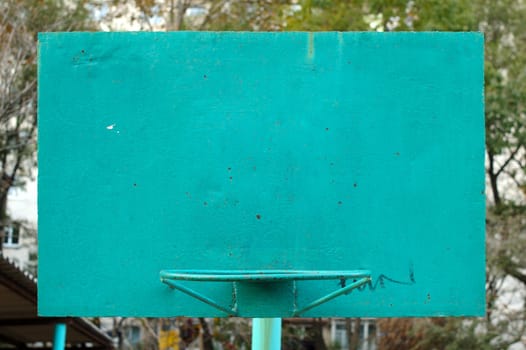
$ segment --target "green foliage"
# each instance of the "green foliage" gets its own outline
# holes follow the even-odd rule
[[[368,30],[368,26],[363,15],[366,14],[364,1],[328,0],[304,0],[301,4],[301,10],[294,6],[290,6],[283,30],[322,31],[334,30],[338,31],[361,30],[361,31]]]
[[[488,7],[479,9],[481,28],[485,31],[486,45],[485,55],[486,59],[485,75],[486,91],[486,131],[488,152],[492,154],[499,154],[524,144],[526,140],[524,112],[525,113],[524,101],[526,101],[526,74],[524,70],[526,57],[526,23],[524,19],[526,15],[526,9],[518,2],[505,0],[507,1],[489,1],[484,5]]]
[[[478,30],[478,20],[476,16],[477,1],[465,0],[419,0],[414,2],[412,12],[416,17],[414,24],[414,29],[420,31],[474,31]]]
[[[251,327],[249,320],[241,318],[214,318],[213,334],[214,340],[219,343],[220,343],[223,349],[238,349],[249,348],[251,341]]]
[[[414,349],[433,349],[456,350],[474,349],[483,350],[493,349],[491,342],[491,335],[485,332],[477,333],[476,328],[477,322],[466,321],[461,319],[445,319],[444,322],[426,322],[418,327],[423,327],[424,336],[420,342],[416,345]]]
[[[207,13],[203,22],[197,29],[207,30],[230,31],[274,31],[281,30],[284,16],[289,7],[288,1],[282,0],[266,1],[268,0],[240,1],[231,2],[223,0],[212,0],[210,9]]]
[[[301,9],[288,18],[285,30],[306,30],[315,31],[326,30],[349,31],[365,31],[369,30],[390,31],[396,30],[400,31],[415,30],[424,31],[445,30],[449,31],[476,30],[478,24],[475,15],[475,7],[473,2],[468,0],[420,0],[416,1],[398,0],[360,0],[356,1],[334,0],[303,0]]]

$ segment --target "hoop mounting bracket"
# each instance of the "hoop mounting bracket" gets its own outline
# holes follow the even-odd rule
[[[229,316],[239,316],[238,309],[237,294],[238,284],[247,283],[263,283],[292,282],[294,299],[294,304],[290,317],[297,317],[303,314],[309,310],[334,299],[339,296],[346,294],[359,287],[367,283],[371,280],[371,272],[366,270],[323,271],[302,270],[162,270],[160,273],[161,282],[217,309],[225,313]],[[297,296],[296,281],[311,281],[313,280],[340,280],[340,288],[317,299],[301,307],[297,307]],[[223,282],[232,283],[232,294],[233,296],[231,305],[224,305],[201,293],[180,283],[179,281],[212,282]]]

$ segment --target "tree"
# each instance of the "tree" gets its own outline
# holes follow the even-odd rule
[[[37,119],[36,115],[37,99],[36,64],[37,58],[36,45],[37,39],[36,35],[38,31],[78,30],[86,27],[87,13],[84,8],[84,1],[69,1],[67,6],[61,1],[44,0],[36,2],[29,0],[4,0],[0,5],[0,224],[2,228],[0,235],[3,239],[4,228],[11,223],[7,214],[7,197],[10,189],[23,186],[26,179],[30,178],[36,166],[36,141]],[[0,251],[3,240],[0,238]]]
[[[280,30],[283,20],[283,10],[290,6],[288,0],[245,0],[241,1],[221,0],[136,0],[132,2],[124,0],[114,0],[110,2],[103,0],[93,0],[88,3],[88,6],[99,20],[101,29],[106,30],[158,30],[175,31],[184,29],[193,30],[216,30],[220,31],[231,30],[244,30],[248,31],[259,30]]]

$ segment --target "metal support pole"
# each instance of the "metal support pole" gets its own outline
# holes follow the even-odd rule
[[[281,350],[281,318],[254,318],[252,321],[252,350]]]
[[[63,350],[65,349],[66,339],[66,324],[60,323],[55,325],[54,341],[53,346],[53,350]]]

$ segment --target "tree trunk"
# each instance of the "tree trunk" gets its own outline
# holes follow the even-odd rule
[[[345,318],[345,327],[347,339],[347,348],[350,349],[351,349],[352,338],[353,332],[352,323],[352,319],[350,318]]]
[[[203,350],[213,350],[213,344],[212,337],[209,326],[205,319],[201,317],[202,318],[198,318],[201,326],[203,345]]]
[[[167,31],[177,31],[182,29],[183,21],[187,6],[185,0],[170,0],[169,16],[166,28]]]
[[[359,349],[360,341],[360,337],[361,319],[359,318],[355,318],[352,327],[352,332],[350,337],[349,338],[349,349],[352,350],[357,350]]]
[[[488,169],[488,175],[490,182],[490,184],[495,205],[498,206],[501,204],[501,200],[500,195],[498,188],[498,175],[495,170],[494,167],[495,165],[494,160],[494,156],[492,152],[488,150],[488,160],[489,164]]]
[[[318,318],[314,320],[313,325],[313,342],[314,340],[316,350],[327,350],[327,347],[323,338],[323,322],[321,318]]]
[[[0,196],[0,253],[1,255],[6,230],[7,220],[7,215],[6,211],[7,207],[7,195],[5,196]]]
[[[113,319],[113,323],[112,336],[118,338],[118,346],[117,344],[118,349],[123,349],[124,347],[124,336],[122,330],[122,328],[125,318],[121,318],[120,321],[119,319],[114,317]]]

